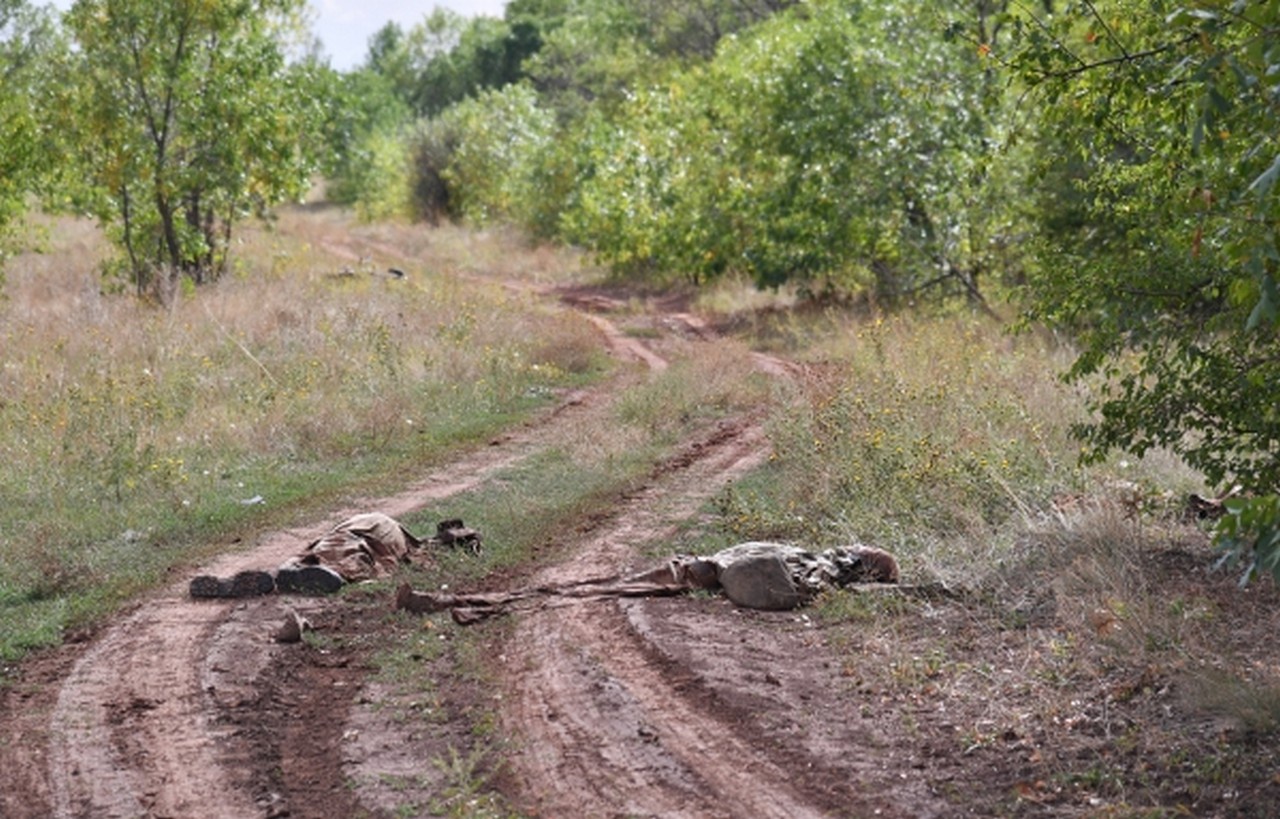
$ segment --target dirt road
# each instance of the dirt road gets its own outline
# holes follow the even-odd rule
[[[739,612],[720,599],[579,602],[520,613],[498,650],[504,670],[492,693],[508,755],[500,785],[507,799],[527,813],[548,816],[710,816],[929,815],[934,801],[898,777],[899,761],[878,747],[874,721],[859,715],[821,641],[803,615]],[[424,805],[440,781],[427,760],[415,755],[414,729],[379,713],[383,691],[362,666],[340,657],[303,668],[290,660],[291,648],[265,639],[287,608],[341,629],[342,601],[271,596],[236,602],[191,600],[182,582],[151,596],[83,645],[71,645],[29,664],[22,680],[4,695],[0,739],[0,815],[7,817],[156,817],[343,816],[403,812],[407,791],[420,790]],[[756,419],[739,417],[691,439],[610,517],[582,531],[567,560],[534,580],[587,578],[613,566],[636,564],[635,544],[667,536],[716,492],[768,456],[768,443]],[[467,490],[570,432],[583,413],[611,399],[607,387],[574,395],[537,422],[422,479],[399,495],[360,505],[397,516]],[[304,530],[282,531],[204,568],[215,575],[278,564],[353,508]],[[617,331],[597,299],[591,317],[612,353],[655,371],[667,363],[651,346]],[[709,333],[689,315],[673,315],[668,321],[698,337]],[[775,375],[786,370],[780,361],[761,359],[760,366]]]

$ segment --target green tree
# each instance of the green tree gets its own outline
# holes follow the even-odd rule
[[[12,229],[50,166],[50,156],[42,136],[37,104],[41,62],[48,56],[46,51],[53,38],[52,25],[47,15],[28,7],[23,0],[0,0],[0,283],[3,282],[3,263],[12,246]]]
[[[1098,457],[1114,447],[1138,453],[1160,446],[1179,453],[1215,484],[1231,482],[1263,497],[1259,502],[1233,501],[1232,525],[1224,529],[1234,557],[1247,557],[1251,574],[1259,564],[1278,570],[1275,504],[1264,498],[1280,490],[1280,329],[1277,325],[1280,199],[1280,2],[1164,2],[1101,0],[1017,20],[1020,50],[1008,56],[1043,102],[1048,144],[1040,274],[1033,278],[1031,317],[1073,330],[1082,350],[1067,377],[1092,384],[1097,419],[1077,430]]]
[[[486,90],[474,99],[462,102],[445,113],[457,142],[443,175],[452,192],[449,198],[452,213],[474,222],[483,223],[499,219],[526,224],[536,222],[537,200],[544,193],[539,189],[538,167],[544,153],[551,144],[554,123],[550,113],[539,107],[535,93],[526,84],[516,84],[497,90]]]
[[[1045,221],[1043,274],[1035,278],[1032,316],[1075,329],[1083,349],[1069,377],[1106,375],[1095,400],[1099,420],[1079,430],[1100,454],[1113,446],[1139,453],[1159,445],[1180,452],[1213,482],[1238,481],[1254,492],[1280,490],[1280,343],[1276,322],[1277,227],[1280,223],[1280,108],[1275,102],[1280,74],[1280,3],[1216,3],[1190,8],[1178,4],[1112,0],[1024,23],[1022,73],[1041,93],[1055,147],[1045,171],[1063,190],[1054,190]]]
[[[519,78],[519,66],[508,64],[506,44],[510,31],[505,21],[485,16],[466,18],[438,8],[424,23],[428,39],[440,44],[429,50],[419,74],[415,100],[415,108],[424,115],[435,114],[487,88],[499,88]]]
[[[67,75],[73,98],[65,101],[90,187],[88,202],[124,252],[126,273],[139,292],[163,291],[184,274],[198,284],[223,273],[233,224],[248,214],[264,214],[269,207],[305,191],[318,143],[314,133],[319,113],[308,68],[286,66],[281,41],[302,0],[78,0],[64,20],[77,45]]]
[[[584,129],[583,154],[591,158],[565,223],[573,239],[591,244],[614,264],[682,273],[696,282],[732,269],[749,274],[764,287],[794,281],[813,291],[874,289],[881,298],[901,299],[933,286],[964,293],[981,303],[983,277],[1011,266],[1000,255],[1019,225],[1013,202],[1022,155],[1012,150],[1002,98],[991,93],[986,64],[979,50],[943,35],[947,27],[937,4],[901,2],[877,6],[825,1],[782,12],[724,42],[712,63],[686,70],[664,85],[634,92],[617,113]]]
[[[396,93],[392,81],[385,75],[365,67],[343,74],[325,68],[317,71],[317,95],[328,102],[322,130],[326,151],[320,168],[327,182],[326,196],[331,201],[349,205],[367,197],[376,185],[386,183],[371,171],[384,145],[395,140],[412,119],[412,112]]]
[[[513,23],[483,15],[468,18],[446,8],[437,8],[407,32],[394,23],[389,23],[372,36],[365,68],[388,80],[397,96],[419,116],[432,116],[484,90],[501,88],[523,77],[522,63],[529,54],[541,47],[540,26],[526,12]]]
[[[507,17],[516,31],[520,20],[535,20],[539,33],[538,48],[528,50],[523,70],[532,78],[546,106],[556,109],[562,122],[574,119],[595,103],[610,104],[624,98],[630,90],[657,82],[676,69],[687,68],[710,60],[722,40],[796,4],[795,0],[539,0],[518,0],[508,6]]]
[[[541,48],[525,60],[524,68],[544,102],[557,111],[561,123],[567,123],[583,115],[589,107],[612,104],[623,99],[640,78],[649,83],[657,82],[665,72],[658,64],[660,59],[647,46],[642,35],[642,25],[629,3],[591,2],[576,4],[573,14],[567,14],[562,23],[544,32]]]
[[[404,30],[395,21],[389,21],[370,37],[368,52],[361,69],[380,77],[392,90],[404,105],[408,106],[413,97],[416,80],[416,71]]]

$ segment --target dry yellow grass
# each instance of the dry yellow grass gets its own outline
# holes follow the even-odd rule
[[[0,303],[0,499],[0,553],[0,605],[5,611],[0,657],[23,645],[47,642],[77,615],[78,595],[122,597],[184,557],[159,549],[241,521],[260,506],[275,508],[425,459],[489,433],[602,368],[597,333],[588,323],[541,305],[527,293],[484,282],[479,271],[541,280],[582,271],[578,256],[525,246],[513,235],[476,236],[460,229],[357,225],[342,211],[315,207],[285,211],[274,226],[242,228],[229,273],[212,286],[178,289],[163,307],[106,288],[98,270],[107,248],[94,226],[74,219],[41,219],[45,251],[16,257],[8,267],[4,301]],[[38,607],[36,630],[17,625]],[[391,266],[406,272],[402,279],[386,273]]]

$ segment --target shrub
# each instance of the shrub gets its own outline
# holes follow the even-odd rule
[[[413,215],[434,224],[445,218],[457,216],[457,208],[451,197],[450,187],[447,182],[446,171],[458,146],[459,136],[456,122],[446,116],[419,121],[409,138],[409,171],[411,206]]]
[[[539,160],[553,140],[553,115],[539,107],[536,95],[528,85],[518,84],[494,91],[483,91],[475,98],[462,102],[443,115],[456,140],[442,174],[449,191],[449,202],[452,213],[475,223],[503,220],[529,223],[535,210],[535,200],[542,194],[534,182]]]

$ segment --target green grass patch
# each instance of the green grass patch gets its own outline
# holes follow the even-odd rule
[[[398,260],[415,275],[402,281],[370,274],[334,276],[352,249],[365,241],[340,214],[286,213],[277,230],[252,232],[235,265],[236,274],[159,308],[97,290],[101,240],[83,222],[53,222],[46,254],[19,256],[9,266],[5,300],[0,302],[0,459],[0,661],[8,662],[116,609],[122,602],[166,579],[171,569],[207,557],[238,536],[290,523],[349,494],[398,490],[413,475],[550,405],[561,392],[598,378],[607,367],[591,324],[488,284],[461,282],[447,272],[465,268],[470,252],[450,233],[460,258],[431,257],[432,274]],[[541,268],[554,263],[546,250],[530,251]]]
[[[566,534],[613,506],[617,498],[644,480],[657,464],[672,454],[673,447],[700,428],[769,400],[765,384],[754,374],[744,347],[732,343],[698,351],[698,357],[673,362],[666,370],[625,387],[611,406],[573,427],[564,438],[499,475],[478,490],[429,507],[406,519],[413,531],[431,531],[438,519],[459,517],[483,532],[485,548],[479,561],[464,555],[446,555],[451,570],[468,580],[494,571],[524,565],[535,555],[540,559],[554,558]]]
[[[861,540],[896,552],[911,568],[946,573],[965,571],[976,561],[986,561],[1011,547],[1027,524],[1049,513],[1056,498],[1088,491],[1108,481],[1124,479],[1141,495],[1199,486],[1198,476],[1158,455],[1133,464],[1117,459],[1087,472],[1078,466],[1079,445],[1068,434],[1069,425],[1084,416],[1082,396],[1056,378],[1068,355],[1031,336],[1009,337],[996,323],[976,316],[898,317],[837,324],[825,315],[816,326],[824,334],[811,342],[806,366],[769,424],[775,452],[767,466],[729,490],[717,503],[718,521],[728,539],[789,539],[820,548]]]

